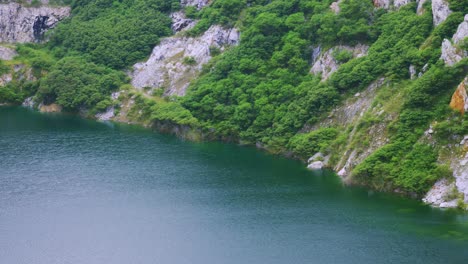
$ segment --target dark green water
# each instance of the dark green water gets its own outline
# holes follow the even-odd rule
[[[373,193],[363,189],[343,187],[333,174],[315,174],[305,170],[303,164],[265,154],[254,149],[219,143],[190,143],[135,127],[100,123],[62,115],[43,115],[19,108],[2,107],[0,111],[0,263],[52,264],[57,263],[109,264],[158,263],[468,263],[468,218],[466,214],[432,209],[415,201],[384,194]]]

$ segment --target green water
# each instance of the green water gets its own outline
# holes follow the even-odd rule
[[[344,187],[332,173],[315,174],[306,170],[303,164],[263,153],[251,148],[219,143],[191,143],[136,127],[96,122],[65,115],[44,115],[20,108],[4,107],[0,109],[0,263],[50,264],[55,263],[111,264],[156,263],[468,263],[468,216],[463,213],[433,209],[416,201],[385,194],[371,192],[364,189]]]

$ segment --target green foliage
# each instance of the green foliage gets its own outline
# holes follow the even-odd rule
[[[353,52],[345,49],[335,49],[332,54],[332,55],[334,58],[336,60],[341,63],[345,63],[352,59],[353,57]]]
[[[461,12],[465,14],[467,14],[468,12],[468,0],[448,0],[448,1],[450,5],[450,9],[454,11]]]
[[[187,109],[183,108],[179,103],[175,102],[161,102],[156,104],[151,108],[152,112],[151,118],[153,121],[168,122],[172,124],[186,125],[194,127],[196,126],[198,122]]]
[[[100,0],[89,0],[85,1],[74,1],[72,5],[73,9],[73,17],[59,24],[51,36],[50,43],[51,48],[55,50],[56,54],[77,54],[82,54],[96,64],[102,64],[115,69],[122,69],[139,60],[144,59],[158,42],[160,37],[169,35],[171,32],[170,28],[171,20],[162,13],[172,11],[178,1],[174,0],[170,1],[158,0],[142,1],[144,0],[128,1]]]
[[[51,71],[45,78],[41,80],[39,90],[37,96],[41,100],[46,104],[56,102],[66,109],[76,111],[83,107],[88,108],[92,108],[96,106],[101,110],[107,106],[108,95],[112,91],[116,90],[125,82],[125,76],[123,73],[90,63],[80,58],[74,57],[68,57],[61,60],[55,64]]]
[[[338,134],[338,130],[334,128],[323,128],[310,132],[306,134],[298,134],[291,138],[289,143],[289,147],[297,157],[299,157],[304,160],[305,160],[313,154],[319,152],[325,152],[330,145],[331,142],[337,138]]]
[[[189,65],[192,66],[197,64],[197,62],[194,57],[185,57],[183,58],[183,62],[185,65]]]

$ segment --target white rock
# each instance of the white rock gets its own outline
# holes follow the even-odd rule
[[[160,44],[154,48],[152,53],[148,61],[134,65],[132,75],[132,85],[140,90],[146,87],[165,89],[165,95],[174,95],[183,96],[192,79],[198,75],[202,68],[212,57],[209,51],[211,47],[217,48],[222,51],[228,46],[239,44],[240,34],[236,29],[226,29],[216,25],[209,28],[202,36],[193,38],[178,36],[170,37],[162,40]],[[193,65],[187,65],[184,61],[185,58],[192,58],[196,63]]]
[[[409,68],[410,78],[412,79],[416,79],[416,75],[417,73],[416,69],[414,65],[410,65]]]
[[[172,22],[172,29],[174,32],[178,32],[187,30],[192,28],[196,25],[196,21],[186,18],[184,12],[178,11],[180,12],[175,12],[171,14]]]
[[[12,60],[14,56],[18,55],[17,54],[16,52],[13,48],[3,47],[5,46],[0,46],[0,60]]]
[[[447,202],[443,202],[438,206],[441,208],[456,208],[458,205],[458,200],[457,199]]]
[[[463,59],[465,55],[463,51],[452,45],[452,44],[449,39],[444,39],[442,43],[442,45],[441,52],[442,50],[441,58],[445,63],[446,65],[451,66],[452,66],[457,63]]]
[[[22,104],[23,107],[30,108],[32,109],[34,106],[34,97],[29,97],[27,98],[26,98],[24,102]]]
[[[100,113],[96,114],[96,117],[98,120],[105,121],[111,120],[115,115],[115,111],[114,107],[108,107],[105,112]]]
[[[436,26],[440,24],[446,20],[447,18],[452,12],[449,8],[449,3],[445,0],[432,0],[433,24]]]
[[[181,4],[183,7],[186,6],[194,6],[198,9],[200,9],[209,4],[210,2],[210,0],[181,0]]]
[[[112,100],[118,100],[119,96],[120,98],[121,92],[113,92],[111,95]]]
[[[316,161],[309,164],[307,168],[311,170],[320,170],[324,168],[324,163],[321,161]]]
[[[353,47],[347,46],[337,46],[330,49],[319,56],[318,56],[313,65],[310,71],[311,73],[316,75],[321,74],[323,81],[327,80],[332,74],[338,70],[340,63],[333,57],[333,53],[337,50],[346,50],[352,52],[354,58],[358,58],[367,55],[369,47],[367,45],[359,44]],[[316,50],[314,49],[313,57],[315,57]]]
[[[399,8],[408,4],[414,1],[410,0],[394,0],[394,1],[393,5],[397,8]]]
[[[435,206],[440,207],[441,204],[447,202],[446,199],[454,190],[455,186],[454,182],[450,183],[447,179],[444,178],[436,182],[435,184],[423,199],[424,202],[431,205]]]
[[[7,4],[0,4],[0,42],[15,43],[36,42],[41,40],[44,32],[56,25],[58,21],[59,21],[70,15],[70,7],[51,7],[47,6],[35,7],[25,7],[17,3],[9,3]]]
[[[389,9],[390,7],[390,0],[373,0],[374,5],[376,8],[380,8]]]
[[[458,26],[457,30],[452,39],[455,44],[460,44],[464,39],[468,37],[468,13],[466,16],[465,14],[464,21]]]
[[[346,169],[344,168],[341,169],[341,170],[337,172],[337,175],[341,177],[346,177],[347,175]]]
[[[309,163],[319,160],[321,161],[324,160],[325,157],[324,156],[322,153],[318,152],[308,159],[308,163]]]
[[[334,2],[330,5],[330,9],[336,14],[338,14],[340,11],[340,6],[339,6],[343,0],[339,0],[335,2]]]
[[[426,2],[428,0],[417,0],[418,5],[417,8],[417,13],[418,15],[422,15],[424,12],[425,11],[423,6]]]

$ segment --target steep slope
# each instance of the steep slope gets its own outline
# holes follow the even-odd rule
[[[48,48],[18,50],[19,56],[30,60],[32,55],[42,59],[41,79],[28,88],[35,104],[50,105],[54,103],[66,110],[101,119],[141,124],[192,139],[222,140],[251,145],[308,162],[310,169],[333,168],[346,183],[363,185],[378,190],[401,193],[440,207],[464,207],[468,201],[466,140],[468,133],[466,82],[468,65],[467,52],[467,5],[465,0],[325,0],[288,0],[138,1],[134,3],[86,0],[72,6],[73,18],[55,29]],[[26,93],[18,93],[17,98],[24,98]]]

